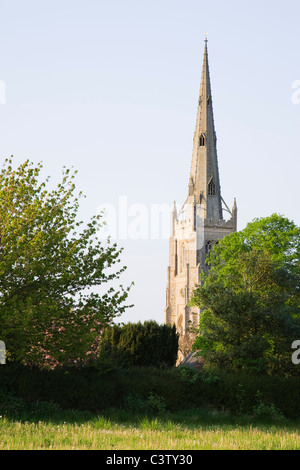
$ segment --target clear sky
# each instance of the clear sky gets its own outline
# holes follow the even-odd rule
[[[276,212],[286,216],[300,225],[299,200],[300,89],[300,4],[298,0],[275,1],[197,0],[109,0],[0,0],[0,158],[14,155],[16,165],[28,158],[34,162],[43,161],[45,174],[54,182],[59,181],[63,165],[79,170],[75,184],[86,196],[81,205],[80,218],[87,221],[104,204],[114,206],[119,217],[120,200],[127,203],[129,224],[135,221],[138,208],[143,209],[149,222],[149,235],[140,241],[117,232],[117,243],[124,248],[122,262],[129,267],[121,280],[124,285],[136,282],[129,300],[136,305],[120,321],[164,320],[166,276],[168,261],[168,239],[164,235],[155,240],[151,231],[151,208],[155,205],[182,204],[186,198],[202,65],[205,33],[208,32],[208,47],[222,194],[230,208],[236,196],[238,207],[238,229],[242,228],[255,217],[264,217]]]

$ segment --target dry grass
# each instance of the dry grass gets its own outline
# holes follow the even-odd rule
[[[298,430],[298,426],[272,425],[259,424],[255,425],[220,424],[196,423],[195,424],[155,418],[143,418],[132,424],[119,422],[100,416],[92,418],[81,423],[71,422],[52,423],[44,421],[32,422],[27,421],[23,422],[10,420],[4,417],[0,418],[0,450],[38,450],[42,449],[67,450],[189,450],[300,450],[300,436]]]

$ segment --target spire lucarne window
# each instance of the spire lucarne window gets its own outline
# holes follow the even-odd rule
[[[199,143],[200,147],[205,147],[205,136],[203,133],[200,137],[200,139]]]
[[[215,196],[216,194],[216,187],[213,177],[212,177],[208,185],[208,195],[211,196]]]

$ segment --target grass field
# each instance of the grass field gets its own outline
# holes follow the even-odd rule
[[[101,416],[96,416],[66,412],[57,417],[22,420],[0,417],[0,450],[7,450],[138,450],[300,450],[300,422],[287,423],[265,422],[255,422],[248,418],[233,418],[225,415],[198,410],[173,415],[168,415],[161,417],[130,417],[127,412],[113,411]]]

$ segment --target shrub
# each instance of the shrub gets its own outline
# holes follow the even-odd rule
[[[256,395],[257,404],[253,407],[254,416],[260,418],[266,419],[270,419],[270,418],[275,421],[281,422],[285,422],[287,420],[286,419],[280,410],[276,408],[276,406],[272,403],[266,404],[263,400],[262,395],[259,390]]]
[[[147,321],[142,324],[141,322],[135,323],[129,323],[122,326],[118,325],[114,325],[106,328],[101,339],[99,358],[99,364],[108,363],[120,367],[130,367],[134,366],[143,367],[162,367],[169,368],[174,366],[176,362],[178,350],[178,336],[176,332],[176,328],[168,325],[160,325],[153,321]]]
[[[22,414],[25,410],[26,409],[26,405],[22,399],[16,396],[12,393],[8,393],[4,390],[0,390],[0,415],[2,416],[6,416],[14,418],[16,418]]]
[[[146,398],[134,392],[130,392],[124,399],[123,404],[123,408],[133,414],[154,414],[163,415],[166,411],[166,403],[164,398],[159,396],[152,393]]]

